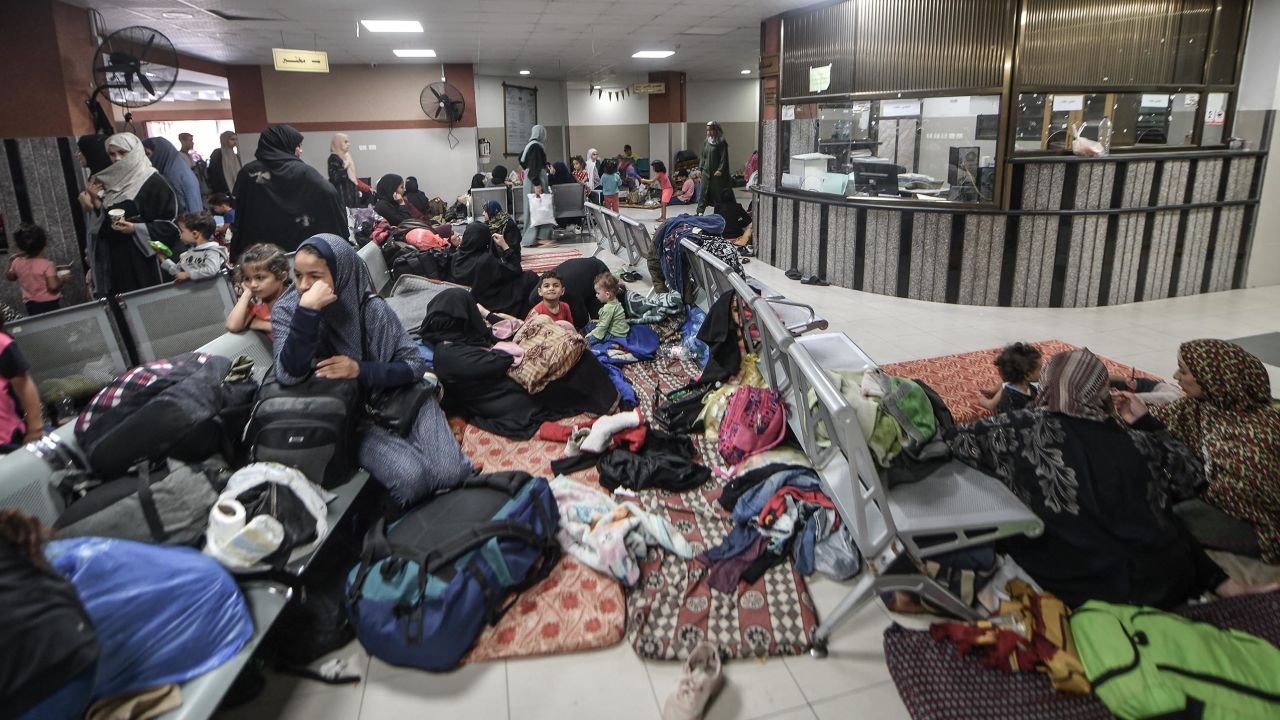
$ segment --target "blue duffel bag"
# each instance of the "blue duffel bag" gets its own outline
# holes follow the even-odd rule
[[[348,574],[346,605],[358,638],[371,655],[391,664],[441,672],[454,668],[471,647],[486,623],[495,623],[515,601],[515,594],[547,577],[562,553],[556,538],[560,513],[547,481],[522,472],[506,472],[470,477],[459,487],[431,499],[388,527],[380,519],[365,537],[360,563]]]

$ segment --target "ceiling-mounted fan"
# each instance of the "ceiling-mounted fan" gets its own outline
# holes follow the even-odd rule
[[[111,120],[98,101],[100,95],[116,106],[129,109],[147,106],[157,102],[171,91],[176,81],[178,70],[178,56],[170,40],[157,30],[142,26],[129,26],[113,32],[102,41],[93,54],[94,89],[86,104],[98,132],[109,134],[115,131]],[[125,122],[131,122],[131,113],[125,112]]]

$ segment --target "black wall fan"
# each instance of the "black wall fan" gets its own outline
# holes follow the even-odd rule
[[[100,95],[116,106],[129,109],[147,106],[157,102],[171,91],[176,81],[178,70],[178,56],[170,40],[160,32],[144,26],[129,26],[114,32],[104,39],[93,54],[94,90],[86,103],[99,133],[113,133],[114,129],[110,119],[97,100]],[[126,123],[130,121],[130,113],[125,114]]]
[[[421,108],[428,118],[451,126],[462,119],[465,111],[465,99],[457,87],[442,81],[429,84],[423,90],[420,96]]]

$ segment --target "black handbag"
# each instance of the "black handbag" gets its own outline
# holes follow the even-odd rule
[[[660,392],[657,400],[654,404],[653,420],[671,433],[679,434],[703,431],[701,419],[704,399],[711,391],[720,386],[721,382],[698,381],[664,394]]]
[[[437,391],[439,386],[433,375],[427,375],[408,385],[370,390],[366,397],[366,418],[372,423],[402,437],[409,437],[420,410]]]

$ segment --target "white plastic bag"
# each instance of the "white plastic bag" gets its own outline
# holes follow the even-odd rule
[[[533,194],[527,194],[530,221],[530,226],[534,227],[555,224],[553,204],[553,198],[551,193],[545,193],[540,196]]]

